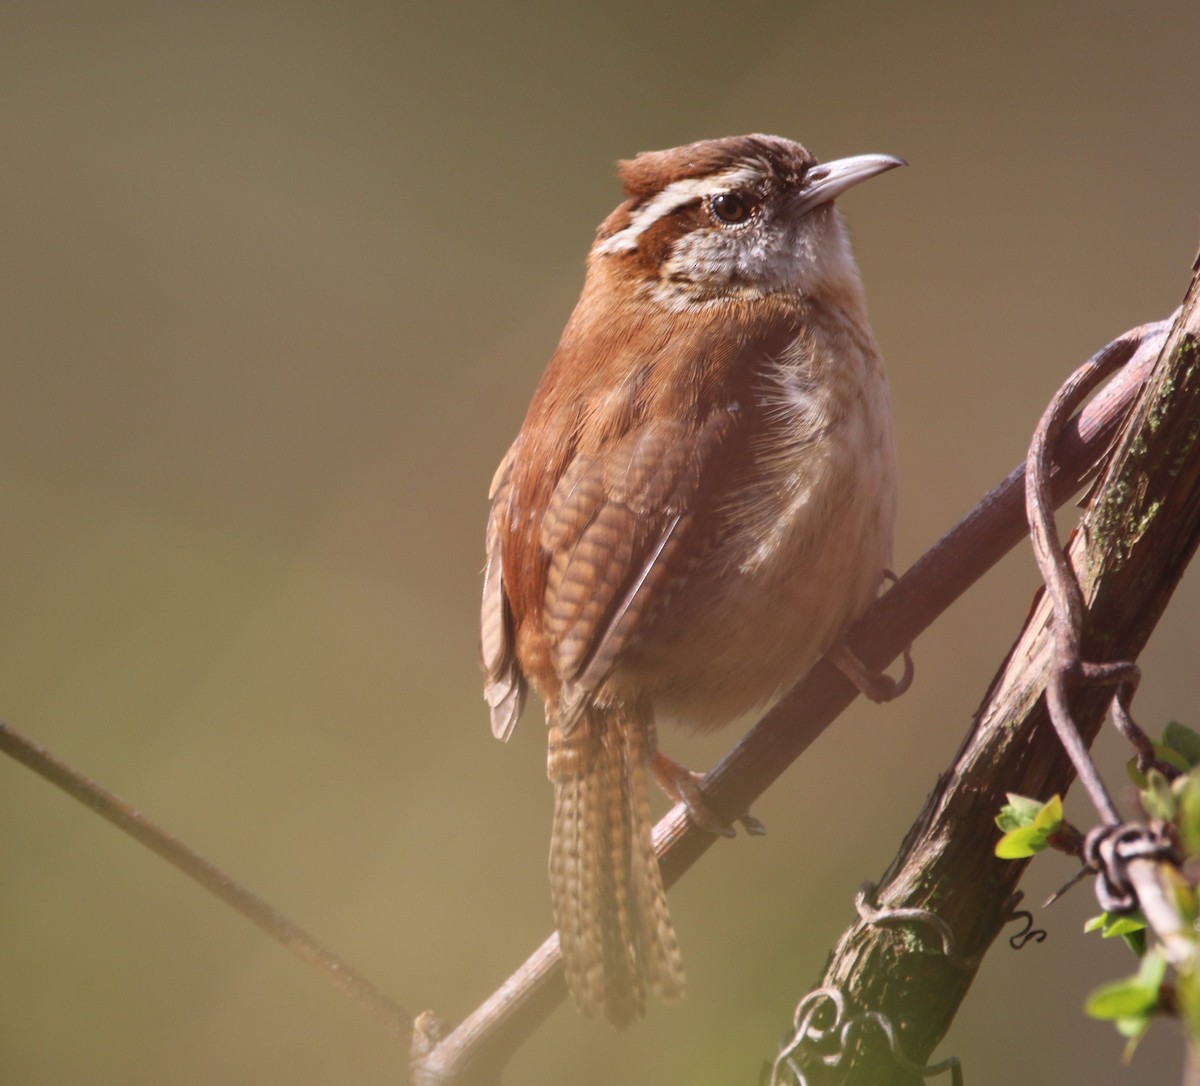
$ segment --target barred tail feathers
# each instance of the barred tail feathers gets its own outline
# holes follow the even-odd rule
[[[590,1016],[604,1018],[618,1026],[626,1026],[644,1015],[646,990],[667,1001],[682,997],[685,981],[680,955],[654,850],[647,783],[652,723],[647,715],[616,709],[601,711],[590,707],[565,736],[556,724],[551,724],[548,772],[554,785],[555,803],[550,859],[552,897],[568,985],[579,1007]]]

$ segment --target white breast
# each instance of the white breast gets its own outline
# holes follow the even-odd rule
[[[756,435],[756,481],[730,497],[724,513],[726,538],[718,551],[726,561],[703,572],[705,604],[684,635],[671,680],[654,699],[657,713],[700,728],[715,726],[767,704],[800,678],[872,601],[890,563],[896,507],[897,476],[888,387],[878,351],[865,323],[847,318],[822,339],[809,335],[797,341],[769,372],[761,387],[762,427]]]

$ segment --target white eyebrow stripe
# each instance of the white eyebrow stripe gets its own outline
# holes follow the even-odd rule
[[[637,248],[637,238],[658,220],[694,199],[710,196],[748,182],[759,176],[759,171],[745,165],[735,167],[718,174],[679,180],[668,185],[659,193],[632,213],[629,225],[603,242],[595,251],[601,253],[629,252]]]

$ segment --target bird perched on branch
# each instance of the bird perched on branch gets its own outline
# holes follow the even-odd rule
[[[751,134],[642,154],[619,165],[628,198],[598,227],[581,296],[492,485],[482,612],[482,659],[494,734],[506,740],[518,719],[530,683],[546,704],[554,810],[550,857],[552,898],[568,985],[582,1011],[623,1026],[643,1015],[647,989],[666,1001],[682,996],[685,976],[652,842],[647,770],[707,829],[727,826],[706,804],[695,777],[657,750],[656,722],[670,720],[709,730],[771,702],[827,653],[866,690],[875,682],[840,639],[875,596],[891,557],[897,481],[888,386],[847,235],[833,201],[850,186],[904,163],[893,156],[867,155],[820,163],[798,142]]]

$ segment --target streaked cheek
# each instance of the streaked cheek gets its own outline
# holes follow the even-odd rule
[[[744,263],[739,245],[731,238],[716,231],[698,230],[677,240],[663,264],[663,278],[676,278],[713,283],[726,282],[738,276],[739,270]]]

